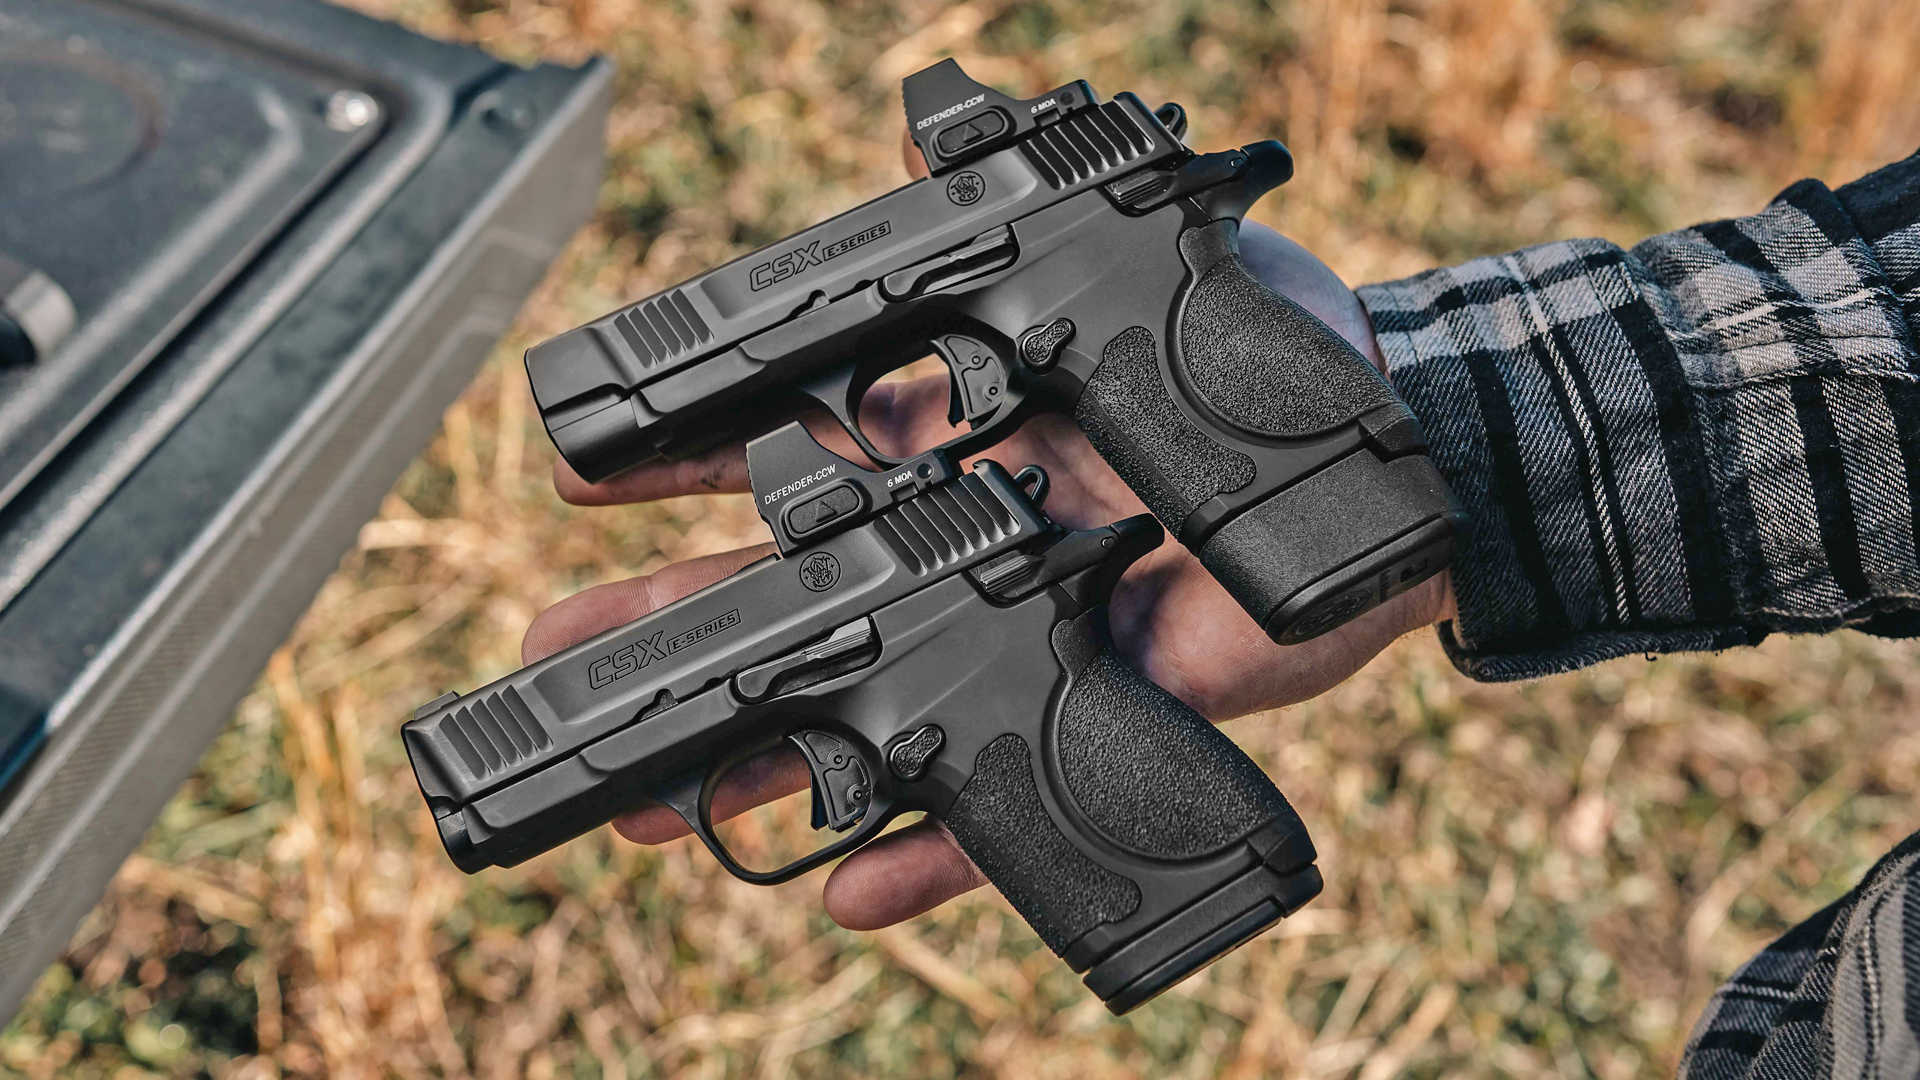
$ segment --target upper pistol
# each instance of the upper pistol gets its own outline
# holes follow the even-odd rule
[[[830,410],[875,463],[900,464],[859,427],[860,401],[885,374],[931,352],[946,364],[954,436],[943,448],[962,457],[1000,441],[1037,410],[1071,415],[1119,476],[1273,638],[1287,644],[1322,634],[1435,574],[1447,564],[1462,517],[1433,464],[1420,425],[1368,360],[1315,316],[1261,282],[1239,257],[1239,223],[1251,204],[1293,175],[1292,155],[1274,140],[1202,154],[1184,145],[1185,113],[1175,104],[1153,109],[1129,92],[1104,101],[1082,80],[1021,100],[973,81],[950,59],[905,80],[907,125],[932,175],[530,349],[526,364],[546,427],[574,470],[593,483],[655,456],[681,457],[757,435],[816,405]]]

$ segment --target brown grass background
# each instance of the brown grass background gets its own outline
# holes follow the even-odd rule
[[[839,931],[818,910],[819,874],[769,891],[733,882],[686,841],[651,851],[593,835],[517,869],[464,878],[440,853],[395,733],[413,706],[450,687],[470,689],[515,667],[520,634],[536,610],[580,588],[762,537],[740,498],[683,499],[641,508],[581,510],[559,505],[546,481],[551,457],[514,358],[530,343],[899,183],[897,79],[944,54],[1017,93],[1075,78],[1189,106],[1194,144],[1208,150],[1278,135],[1295,149],[1300,177],[1253,212],[1312,247],[1353,283],[1551,238],[1595,234],[1624,242],[1710,216],[1748,212],[1803,174],[1838,183],[1920,146],[1920,7],[1909,0],[1329,0],[1137,3],[551,0],[356,0],[368,12],[524,62],[611,55],[620,68],[601,209],[350,553],[206,759],[0,1040],[0,1071],[32,1077],[950,1077],[1648,1077],[1669,1075],[1704,997],[1746,954],[1845,890],[1884,848],[1920,825],[1920,648],[1847,634],[1707,657],[1632,660],[1526,687],[1479,687],[1451,672],[1429,634],[1413,637],[1324,699],[1228,727],[1272,771],[1316,833],[1329,888],[1308,910],[1133,1016],[1113,1021],[995,895],[984,891],[880,934]]]

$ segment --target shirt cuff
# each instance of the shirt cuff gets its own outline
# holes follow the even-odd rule
[[[1811,180],[1792,186],[1761,214],[1662,235],[1626,251],[1601,240],[1560,241],[1360,289],[1395,386],[1424,425],[1437,464],[1473,522],[1452,566],[1458,613],[1440,637],[1458,668],[1478,680],[1512,680],[1566,671],[1623,655],[1726,647],[1756,642],[1772,631],[1904,626],[1920,595],[1912,490],[1920,489],[1920,409],[1910,317],[1920,300],[1920,243],[1887,245],[1886,237],[1918,239],[1920,158],[1835,192]]]

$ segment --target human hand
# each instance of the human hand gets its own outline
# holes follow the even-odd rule
[[[1294,646],[1275,645],[1185,548],[1171,541],[1136,563],[1118,585],[1109,612],[1116,646],[1139,671],[1216,721],[1305,700],[1346,679],[1400,635],[1450,617],[1452,606],[1447,574],[1437,576],[1326,635]],[[986,882],[943,826],[927,820],[882,836],[839,863],[825,884],[823,902],[834,921],[851,929],[870,929],[902,921]],[[1066,416],[1034,417],[987,454],[1013,469],[1038,463],[1053,479],[1046,512],[1067,528],[1096,527],[1146,510]],[[528,663],[643,615],[722,578],[773,550],[762,545],[679,563],[646,577],[595,587],[558,603],[534,620],[522,646]],[[1313,254],[1267,227],[1248,222],[1241,231],[1241,256],[1255,275],[1320,318],[1373,361],[1383,365],[1367,316],[1351,290]],[[748,491],[744,443],[683,462],[650,462],[597,485],[589,485],[558,459],[554,482],[562,498],[579,505],[628,504],[687,494]],[[948,378],[941,374],[875,386],[861,406],[861,425],[881,451],[901,457],[955,435],[947,423]],[[809,779],[796,755],[770,757],[751,776],[730,776],[714,800],[716,820],[803,788]],[[660,843],[688,832],[672,810],[654,806],[617,819],[616,830],[635,842]],[[836,452],[859,460],[851,439],[828,420],[814,425],[815,435]],[[909,171],[924,174],[917,155],[908,150]]]

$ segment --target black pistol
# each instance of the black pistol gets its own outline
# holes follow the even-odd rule
[[[1430,460],[1418,423],[1366,359],[1315,317],[1254,279],[1236,253],[1240,221],[1251,203],[1292,176],[1291,154],[1274,140],[1202,155],[1184,146],[1185,116],[1178,104],[1150,109],[1129,92],[1102,102],[1084,80],[1020,101],[975,82],[949,59],[904,80],[908,126],[933,175],[536,346],[525,361],[546,428],[573,469],[593,483],[653,457],[680,458],[769,430],[817,402],[832,412],[876,463],[899,464],[871,445],[857,423],[860,399],[881,375],[932,352],[950,371],[950,421],[967,429],[945,447],[963,457],[1001,440],[1036,409],[1069,414],[1146,505],[1277,642],[1294,643],[1328,631],[1444,568],[1461,518]]]
[[[750,443],[747,455],[756,501],[780,551],[718,583],[465,696],[449,694],[421,708],[403,728],[404,743],[449,855],[466,872],[522,862],[652,799],[675,809],[729,871],[750,882],[778,883],[855,849],[909,810],[944,820],[968,854],[1043,939],[1117,1015],[1131,1009],[1265,929],[1318,894],[1322,883],[1306,828],[1273,783],[1230,739],[1118,657],[1107,633],[1106,603],[1123,570],[1162,541],[1162,529],[1146,514],[1100,528],[1067,532],[1041,513],[1047,476],[1035,467],[1014,476],[990,460],[963,472],[942,448],[873,472],[825,450],[795,421]],[[800,751],[812,775],[813,826],[832,842],[778,870],[750,871],[716,832],[712,796],[727,771],[784,742]]]

